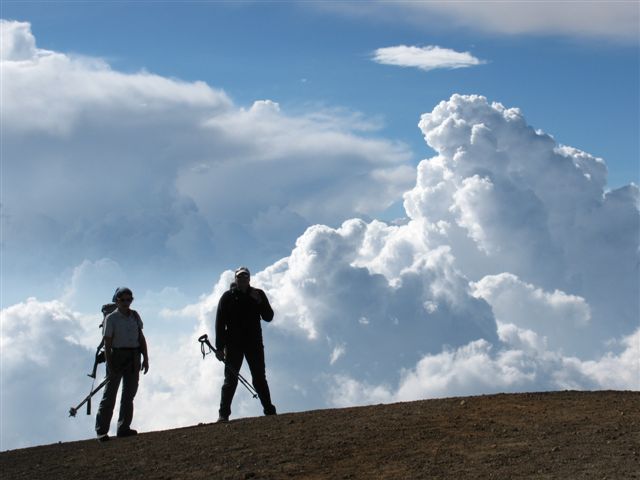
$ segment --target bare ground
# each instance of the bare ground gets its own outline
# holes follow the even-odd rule
[[[394,404],[287,414],[269,417],[234,420],[226,424],[206,424],[173,430],[144,433],[132,438],[114,439],[101,445],[95,439],[0,452],[0,472],[3,479],[49,480],[54,479],[290,479],[439,479],[484,478],[509,479],[524,478],[547,479],[640,479],[640,392],[568,392],[509,394],[430,400]]]

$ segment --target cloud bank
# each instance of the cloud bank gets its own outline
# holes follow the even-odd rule
[[[187,264],[192,270],[233,258],[247,262],[260,258],[281,258],[307,226],[316,223],[337,224],[355,215],[371,216],[388,208],[413,181],[412,153],[405,145],[376,136],[369,121],[352,122],[352,113],[335,110],[289,115],[271,100],[259,100],[248,106],[237,106],[225,92],[201,82],[186,82],[145,72],[129,73],[118,72],[102,59],[75,56],[38,48],[29,23],[2,20],[2,80],[3,180],[2,224],[8,274],[40,270],[45,266],[56,272],[89,259],[111,258],[121,264],[143,263],[157,272],[174,271]]]
[[[475,57],[468,52],[459,52],[449,49],[436,46],[427,46],[423,47],[400,45],[399,46],[380,48],[374,52],[373,60],[378,63],[403,67],[414,67],[426,71],[442,68],[447,69],[453,69],[462,68],[479,65],[485,62]]]

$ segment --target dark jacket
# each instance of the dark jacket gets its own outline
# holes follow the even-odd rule
[[[221,349],[228,345],[245,346],[262,345],[261,318],[269,323],[273,319],[274,313],[265,294],[262,290],[251,287],[244,293],[237,289],[236,284],[232,283],[230,289],[223,294],[218,305],[216,319],[216,349]],[[256,302],[250,295],[252,291],[257,292],[261,299],[260,303]]]

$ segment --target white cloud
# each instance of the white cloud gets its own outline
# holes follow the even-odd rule
[[[525,342],[538,343],[536,335],[531,332],[520,331],[521,339],[520,348],[512,348],[508,345],[500,349],[484,340],[477,340],[457,349],[449,349],[438,354],[425,356],[411,369],[404,373],[396,390],[387,384],[373,384],[342,375],[335,375],[332,380],[330,401],[337,406],[347,406],[388,402],[408,401],[420,399],[508,392],[577,389],[605,389],[640,390],[640,374],[639,351],[640,329],[631,335],[624,338],[621,343],[624,349],[617,353],[610,353],[596,360],[583,361],[575,357],[565,357],[553,351],[530,348],[522,348]]]
[[[5,272],[41,271],[44,264],[56,272],[87,259],[110,258],[122,265],[143,259],[156,270],[170,271],[187,264],[194,269],[232,259],[248,261],[282,256],[305,227],[316,222],[336,224],[355,215],[374,215],[390,206],[413,181],[412,155],[407,146],[374,136],[375,123],[349,111],[325,109],[293,115],[283,110],[273,100],[259,100],[247,109],[237,105],[221,90],[200,82],[185,82],[145,72],[125,73],[113,69],[105,60],[38,49],[28,23],[3,21],[1,116],[3,135],[3,241],[9,259]]]
[[[128,284],[127,275],[118,263],[108,258],[104,258],[94,262],[85,260],[72,270],[71,276],[61,300],[66,305],[75,310],[99,312],[102,305],[111,301],[110,296],[118,286],[124,286]]]
[[[489,32],[512,35],[519,34],[543,34],[585,37],[600,37],[629,40],[638,39],[640,14],[637,4],[630,2],[585,1],[571,2],[487,2],[482,1],[461,3],[455,2],[434,2],[418,4],[405,2],[405,6],[417,14],[427,15],[438,14],[451,20],[460,27],[470,27]]]
[[[413,67],[427,71],[440,68],[453,69],[462,68],[479,65],[485,63],[472,55],[468,52],[459,52],[449,49],[436,46],[427,46],[423,47],[400,45],[399,46],[380,48],[375,50],[373,60],[378,63],[403,67]]]
[[[513,275],[505,274],[485,277],[477,283],[471,283],[474,295],[485,300],[491,305],[497,321],[502,324],[510,323],[520,328],[532,330],[545,339],[545,344],[554,351],[584,356],[602,343],[602,338],[580,335],[587,332],[591,319],[591,310],[584,298],[567,294],[561,291],[547,292],[521,281]]]
[[[2,322],[2,334],[0,338],[0,349],[2,356],[0,383],[2,395],[0,450],[80,438],[93,428],[92,421],[85,418],[84,411],[80,412],[78,421],[67,419],[69,408],[76,405],[82,397],[88,393],[90,384],[83,375],[91,370],[93,351],[82,343],[93,326],[90,321],[73,312],[60,302],[40,302],[31,297],[25,302],[3,309],[0,314]]]
[[[640,33],[640,10],[636,2],[580,1],[549,2],[532,0],[513,2],[477,1],[455,2],[434,1],[424,2],[400,1],[391,3],[377,0],[363,4],[336,3],[313,5],[317,8],[360,18],[373,18],[386,21],[407,23],[432,31],[436,29],[472,29],[492,34],[505,35],[550,35],[574,38],[600,38],[626,42],[636,42]]]
[[[32,59],[39,52],[36,48],[35,39],[30,30],[30,24],[26,22],[12,22],[0,19],[0,60],[12,60],[16,61]]]

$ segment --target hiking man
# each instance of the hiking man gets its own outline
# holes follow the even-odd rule
[[[276,408],[271,402],[269,387],[266,378],[263,341],[260,320],[271,321],[274,313],[264,292],[250,286],[250,273],[247,267],[240,267],[235,272],[235,280],[219,300],[215,325],[217,358],[225,362],[229,368],[225,368],[225,377],[221,392],[221,398],[218,422],[227,422],[231,411],[231,404],[239,380],[232,370],[239,372],[244,358],[246,357],[252,376],[252,383],[261,401],[265,415],[276,415]]]
[[[126,287],[121,287],[116,290],[113,299],[117,308],[104,319],[103,331],[107,376],[107,381],[97,414],[95,427],[99,442],[110,440],[108,433],[121,379],[123,384],[117,430],[117,437],[126,437],[136,435],[137,431],[130,428],[133,415],[133,401],[138,388],[139,373],[142,369],[146,375],[149,368],[147,344],[142,331],[143,323],[138,313],[130,308],[133,298],[132,291]],[[144,359],[140,365],[140,353]]]

